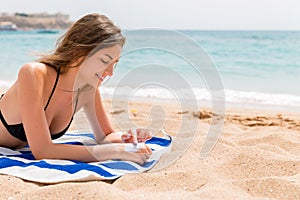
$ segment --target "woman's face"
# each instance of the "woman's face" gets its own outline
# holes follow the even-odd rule
[[[86,58],[82,63],[79,69],[78,78],[77,76],[78,81],[82,83],[83,84],[87,84],[86,83],[96,88],[100,86],[102,81],[107,77],[113,75],[114,67],[115,64],[117,63],[120,56],[121,52],[122,49],[120,45],[116,45],[111,47],[99,50],[98,52],[91,56]]]

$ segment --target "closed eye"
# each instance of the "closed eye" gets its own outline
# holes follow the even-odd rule
[[[105,63],[103,64],[108,64],[109,62],[110,61],[106,61],[101,58],[101,60],[100,58],[101,62]]]

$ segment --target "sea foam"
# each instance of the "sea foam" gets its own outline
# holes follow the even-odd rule
[[[135,99],[155,99],[165,101],[175,100],[178,101],[185,100],[208,101],[212,101],[212,95],[215,91],[210,91],[205,88],[192,88],[194,96],[192,95],[184,89],[179,89],[176,91],[170,91],[165,88],[144,88],[136,90],[128,87],[121,87],[117,88],[111,87],[101,87],[101,93],[107,98],[122,97],[120,98]],[[254,104],[259,105],[282,106],[289,106],[300,107],[300,96],[293,95],[287,94],[273,94],[269,93],[241,91],[225,89],[224,91],[224,97],[225,103],[238,104]],[[131,93],[127,92],[131,91]]]

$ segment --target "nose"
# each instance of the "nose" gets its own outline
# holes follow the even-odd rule
[[[110,78],[113,74],[113,66],[115,65],[112,64],[110,65],[109,65],[105,71],[104,70],[103,76],[110,76]]]

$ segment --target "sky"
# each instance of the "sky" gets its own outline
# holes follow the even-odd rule
[[[7,12],[11,13],[20,12],[30,13],[35,12],[45,12],[52,13],[61,12],[70,15],[70,20],[76,20],[88,13],[96,12],[105,14],[123,29],[155,28],[172,29],[186,29],[209,30],[300,30],[300,0],[176,0],[95,0],[1,0],[0,5],[0,12]]]

